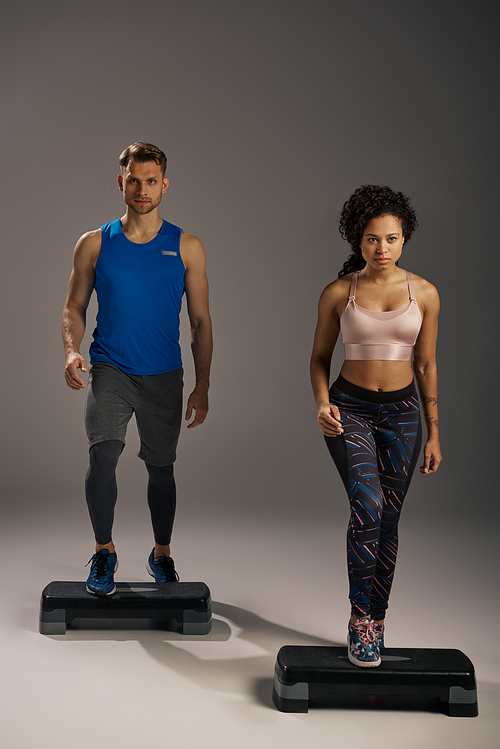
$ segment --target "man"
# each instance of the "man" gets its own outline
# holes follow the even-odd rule
[[[86,589],[96,595],[110,595],[115,591],[114,576],[118,563],[112,536],[112,528],[117,491],[115,469],[124,445],[128,421],[135,412],[141,446],[139,457],[145,461],[149,479],[147,491],[155,544],[146,565],[149,572],[158,582],[179,580],[170,551],[171,536],[176,504],[176,493],[173,469],[182,417],[182,363],[179,342],[179,319],[182,295],[186,293],[196,380],[195,388],[188,399],[185,417],[191,429],[203,423],[208,411],[208,395],[212,342],[205,255],[201,241],[159,217],[159,204],[170,183],[165,174],[167,161],[164,153],[152,144],[137,141],[120,155],[119,189],[123,192],[126,209],[124,217],[83,235],[76,244],[67,300],[63,313],[62,332],[66,355],[65,378],[68,386],[75,391],[86,388],[85,424],[89,443],[89,466],[85,483],[86,497],[96,542]],[[90,351],[91,368],[87,386],[78,371],[87,372],[87,363],[79,350],[85,329],[86,310],[94,288],[97,294],[99,310]]]

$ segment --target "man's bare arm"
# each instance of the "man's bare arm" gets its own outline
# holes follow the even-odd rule
[[[84,380],[78,375],[77,370],[87,371],[87,365],[85,359],[79,351],[85,330],[86,312],[95,282],[95,267],[101,246],[101,230],[96,230],[83,235],[76,244],[73,259],[73,268],[70,279],[68,295],[62,317],[62,334],[66,360],[64,373],[67,385],[75,391],[87,386]]]
[[[190,420],[194,409],[196,418],[188,425],[188,428],[196,427],[204,421],[208,412],[208,399],[209,379],[213,345],[212,336],[212,326],[209,312],[208,291],[208,282],[206,274],[206,256],[202,245],[197,237],[185,233],[181,234],[181,255],[186,268],[185,279],[186,299],[191,331],[191,346],[194,360],[196,383],[193,391],[188,398],[185,420]]]

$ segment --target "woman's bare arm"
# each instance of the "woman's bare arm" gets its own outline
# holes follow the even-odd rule
[[[316,328],[310,365],[310,373],[312,386],[318,414],[318,425],[323,434],[327,436],[336,436],[342,432],[338,408],[329,402],[329,380],[332,354],[340,331],[340,319],[337,309],[342,296],[343,283],[334,282],[326,287],[320,298],[318,308],[318,320]]]
[[[438,390],[436,351],[438,328],[438,318],[440,306],[438,293],[434,286],[423,279],[419,279],[417,292],[423,313],[423,320],[420,332],[415,347],[414,354],[413,367],[423,409],[427,430],[427,439],[424,449],[424,462],[420,469],[422,474],[430,474],[436,471],[442,459],[439,437]]]

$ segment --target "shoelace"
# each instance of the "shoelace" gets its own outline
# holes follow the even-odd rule
[[[368,645],[377,640],[378,636],[375,630],[374,620],[367,621],[369,622],[364,622],[356,621],[353,625],[360,639],[363,644]]]
[[[154,560],[157,565],[161,566],[164,573],[168,581],[179,581],[179,576],[175,570],[174,565],[172,558],[168,558],[163,556],[158,560]]]
[[[88,566],[92,561],[91,573],[98,577],[104,576],[108,571],[109,567],[109,563],[108,559],[109,558],[98,552],[93,555],[89,561],[86,566]]]

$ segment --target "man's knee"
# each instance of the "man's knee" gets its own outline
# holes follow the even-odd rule
[[[150,481],[158,485],[168,485],[172,483],[174,479],[173,470],[173,464],[165,466],[154,466],[150,464],[146,463],[145,464],[149,475]]]
[[[120,440],[108,440],[94,444],[90,449],[89,455],[90,459],[90,466],[105,470],[114,470],[116,466],[124,446]]]

